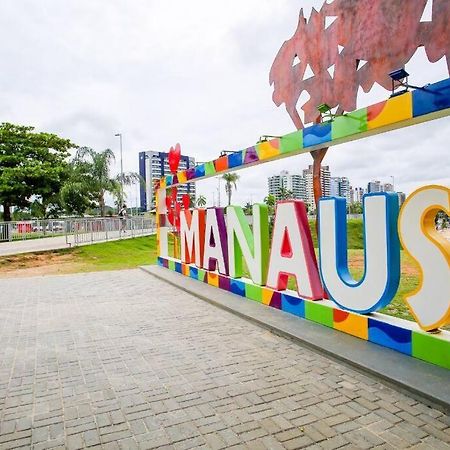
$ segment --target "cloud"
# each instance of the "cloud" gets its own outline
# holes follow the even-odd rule
[[[113,134],[123,133],[125,170],[138,170],[138,152],[145,149],[166,150],[179,141],[184,153],[193,154],[199,161],[212,160],[223,150],[236,150],[252,145],[264,134],[282,135],[294,129],[284,107],[277,108],[272,101],[272,89],[267,81],[270,67],[279,48],[295,31],[300,5],[320,7],[321,0],[279,0],[229,0],[225,3],[202,0],[162,2],[144,0],[126,2],[119,0],[20,0],[3,0],[0,27],[2,69],[0,73],[0,120],[33,125],[39,129],[57,133],[77,143],[98,149],[111,148],[118,153],[118,140]],[[362,185],[374,177],[388,182],[393,174],[398,188],[407,191],[420,181],[429,182],[438,177],[448,183],[448,147],[445,136],[450,136],[450,125],[445,118],[435,122],[331,148],[325,160],[334,175],[348,176],[354,185]],[[301,155],[241,171],[241,179],[232,198],[238,203],[261,200],[267,195],[267,177],[284,169],[298,173],[312,161],[310,155]],[[410,70],[411,74],[421,74],[416,83],[433,81],[431,77],[445,78],[440,64],[428,71],[419,55]],[[204,191],[209,199],[217,191],[217,179],[199,184],[199,192]],[[361,101],[372,103],[380,93],[369,93]],[[135,192],[131,191],[130,198],[134,204]],[[222,184],[221,199],[226,200]]]

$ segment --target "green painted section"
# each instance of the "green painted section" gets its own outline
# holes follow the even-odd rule
[[[175,270],[175,261],[169,260],[168,261],[168,268],[172,270]]]
[[[332,139],[334,140],[367,131],[367,108],[363,108],[344,115],[336,117],[332,122]]]
[[[439,335],[426,334],[425,332],[419,332],[413,331],[412,336],[412,356],[437,365],[450,369],[450,341],[439,338]]]
[[[328,327],[333,328],[333,308],[313,301],[305,301],[305,318],[312,321],[319,323]]]
[[[203,282],[205,279],[206,275],[206,271],[202,269],[198,269],[198,280]]]
[[[205,175],[212,175],[216,173],[214,163],[213,161],[209,161],[211,162],[207,162],[203,165],[205,165]]]
[[[280,140],[280,153],[287,153],[295,151],[299,149],[303,148],[303,133],[302,129],[297,131],[293,132],[283,136]]]
[[[250,299],[261,303],[262,301],[262,288],[259,286],[250,283],[246,283],[245,286],[245,293],[246,297]]]

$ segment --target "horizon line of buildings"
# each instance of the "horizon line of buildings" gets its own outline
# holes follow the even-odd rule
[[[303,169],[302,174],[291,174],[286,170],[281,171],[280,174],[268,177],[268,194],[274,196],[276,200],[281,200],[288,190],[293,198],[303,200],[311,211],[315,208],[313,182],[313,166],[309,165],[307,169]],[[382,183],[378,180],[373,180],[367,183],[367,188],[359,187],[353,187],[350,183],[348,178],[344,176],[331,177],[330,167],[327,165],[321,167],[320,178],[323,196],[337,196],[346,198],[347,203],[362,203],[363,195],[367,193],[382,192],[395,192],[393,183]],[[399,205],[401,206],[405,200],[406,195],[402,192],[397,192],[399,199]]]

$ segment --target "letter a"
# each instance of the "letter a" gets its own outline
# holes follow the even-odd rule
[[[286,290],[288,278],[291,274],[296,278],[298,294],[303,298],[316,300],[323,298],[323,289],[320,281],[314,249],[304,203],[298,200],[292,201],[282,201],[277,204],[274,225],[267,282],[267,286],[279,290]]]

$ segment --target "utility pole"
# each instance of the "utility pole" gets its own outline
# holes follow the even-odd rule
[[[120,141],[120,171],[121,177],[120,182],[121,186],[120,193],[120,200],[119,211],[123,204],[123,157],[122,138],[122,133],[118,133],[114,135],[116,136],[114,137],[119,137]]]
[[[221,182],[221,178],[219,175],[218,180],[218,207],[221,207],[221,184],[220,180]]]

